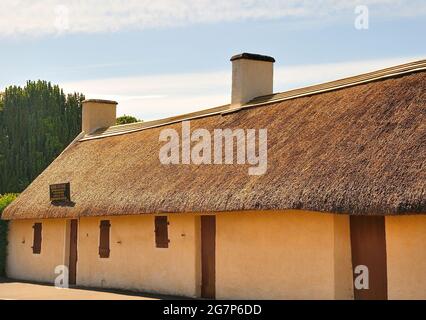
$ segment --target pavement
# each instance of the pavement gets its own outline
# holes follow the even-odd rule
[[[145,293],[118,291],[107,291],[94,289],[78,288],[60,289],[50,285],[31,283],[10,280],[0,279],[0,300],[145,300],[174,299],[175,297],[157,295]]]

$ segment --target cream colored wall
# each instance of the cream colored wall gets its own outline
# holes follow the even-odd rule
[[[225,213],[217,214],[216,259],[216,290],[217,298],[325,299],[349,299],[353,298],[348,216],[296,211],[275,212]],[[155,248],[154,215],[79,218],[77,284],[83,286],[127,289],[186,296],[200,296],[201,275],[200,216],[191,214],[171,214],[169,218],[169,248]],[[48,282],[54,282],[54,266],[67,263],[69,223],[66,219],[33,221],[14,221],[10,222],[8,268],[8,275],[13,278]],[[111,221],[110,258],[101,260],[98,253],[100,220],[106,219]],[[42,255],[32,255],[33,222],[43,222]]]
[[[119,288],[186,296],[197,296],[199,292],[199,274],[200,270],[198,249],[199,241],[199,218],[193,215],[169,215],[169,248],[155,248],[154,215],[143,215],[139,216],[88,218],[81,218],[79,223],[77,284],[86,286]],[[99,242],[99,230],[100,220],[110,220],[111,224],[110,235],[110,258],[104,259],[99,258],[98,250]]]
[[[53,283],[57,275],[54,272],[56,266],[64,264],[64,248],[66,221],[60,219],[56,220],[51,219],[47,220],[14,220],[9,222],[8,245],[8,253],[6,269],[7,276],[14,279],[20,279],[41,282],[48,282]],[[41,254],[32,254],[33,236],[33,225],[37,222],[42,222],[42,235]]]
[[[386,223],[387,262],[388,277],[388,299],[426,299],[426,215],[417,215],[415,216],[386,216]]]
[[[351,262],[349,248],[349,229],[348,217],[337,218],[333,215],[321,213],[312,213],[297,211],[287,211],[285,212],[228,213],[217,215],[216,261],[216,296],[220,299],[236,298],[243,299],[352,299]]]

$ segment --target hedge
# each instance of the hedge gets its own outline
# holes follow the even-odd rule
[[[0,220],[0,276],[4,276],[5,274],[6,257],[7,251],[7,242],[8,222],[6,221]],[[3,211],[5,207],[13,201],[17,196],[17,194],[7,194],[3,195],[0,195],[0,218]]]

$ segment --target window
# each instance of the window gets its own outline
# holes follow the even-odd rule
[[[110,227],[111,225],[109,220],[102,220],[100,223],[100,233],[99,250],[99,254],[100,258],[109,258],[110,252]]]
[[[168,236],[168,225],[167,216],[156,216],[155,219],[155,233],[156,247],[159,248],[168,248],[169,241]]]
[[[33,226],[33,244],[32,248],[33,250],[33,254],[40,254],[41,252],[42,234],[42,224],[40,223],[35,223]]]

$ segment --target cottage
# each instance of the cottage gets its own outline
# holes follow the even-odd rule
[[[84,102],[82,132],[52,164],[4,211],[3,218],[10,221],[7,275],[12,278],[53,283],[57,265],[68,265],[70,283],[85,286],[138,290],[194,297],[257,299],[426,299],[426,60],[419,61],[345,79],[281,93],[273,93],[273,58],[250,53],[232,57],[232,98],[230,104],[162,120],[115,126],[116,102],[90,99]],[[267,159],[265,173],[248,175],[251,164],[235,160],[231,163],[161,163],[159,153],[165,143],[159,136],[168,129],[180,132],[185,121],[190,121],[192,130],[203,129],[210,133],[217,129],[267,130]]]

